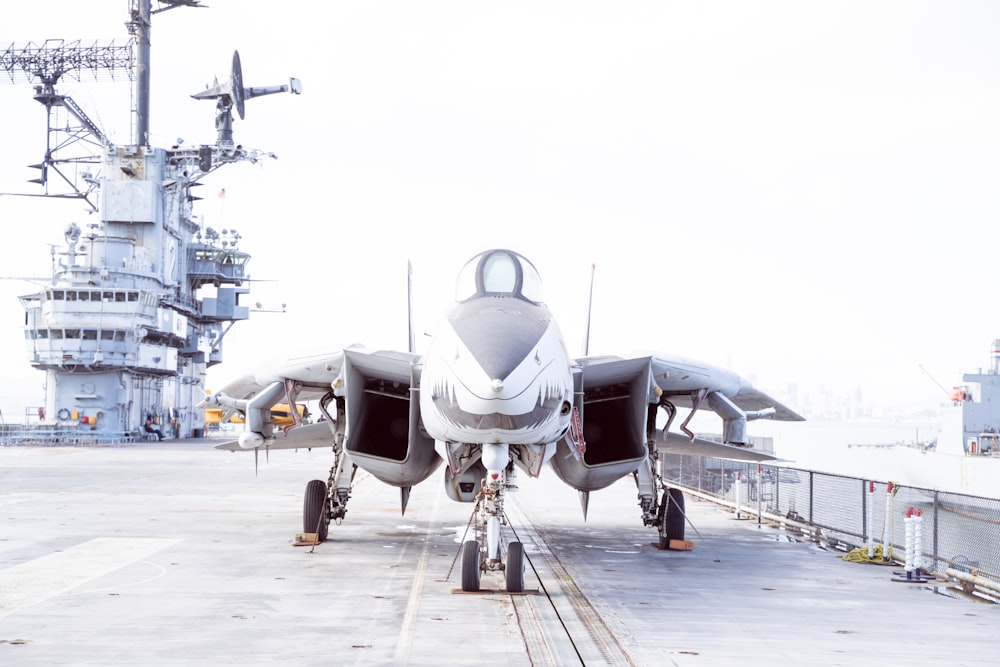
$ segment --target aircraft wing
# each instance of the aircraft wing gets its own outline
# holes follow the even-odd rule
[[[340,376],[346,358],[364,359],[361,365],[375,375],[396,381],[410,382],[410,365],[420,357],[410,353],[391,351],[369,351],[357,346],[329,353],[309,355],[269,362],[257,371],[243,376],[226,384],[217,394],[244,401],[252,398],[275,382],[293,381],[297,384],[299,400],[311,400],[320,398],[331,389],[331,384]]]
[[[692,439],[685,435],[671,432],[664,434],[662,430],[657,430],[656,435],[657,446],[661,453],[708,457],[738,461],[762,462],[779,460],[777,457],[747,448],[724,444],[698,437]]]
[[[264,444],[261,448],[266,450],[289,449],[306,449],[332,447],[334,436],[331,430],[331,422],[323,421],[291,429],[287,432],[276,431],[274,440]],[[237,440],[231,440],[216,446],[216,449],[231,451],[244,451]]]
[[[327,425],[322,423],[283,430],[268,426],[270,410],[278,402],[295,403],[319,399],[331,393],[334,384],[347,384],[357,389],[359,395],[392,393],[407,400],[414,381],[414,365],[420,357],[411,353],[391,351],[370,351],[358,346],[329,353],[296,357],[268,363],[258,370],[230,382],[199,405],[203,406],[216,405],[238,410],[246,415],[247,425],[245,431],[260,434],[256,440],[246,442],[235,449],[252,449],[260,446],[277,449],[302,448],[332,445],[334,434]],[[226,443],[219,448],[233,450],[232,443]],[[350,415],[360,422],[362,414]]]
[[[597,356],[580,358],[575,361],[583,370],[583,380],[585,396],[589,387],[595,389],[612,384],[630,381],[648,368],[650,380],[676,407],[695,408],[698,392],[702,390],[723,395],[746,413],[774,408],[774,414],[769,418],[781,421],[805,421],[803,417],[755,387],[748,381],[731,371],[702,362],[681,357],[658,354],[639,354],[622,357],[614,356]]]

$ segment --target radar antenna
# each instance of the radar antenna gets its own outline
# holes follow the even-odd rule
[[[294,94],[301,94],[303,88],[298,78],[290,78],[289,84],[283,85],[259,87],[244,87],[241,63],[238,51],[234,51],[230,76],[229,80],[221,84],[215,79],[213,86],[191,96],[196,99],[215,99],[217,110],[216,120],[217,140],[220,145],[233,146],[232,111],[234,105],[241,120],[245,119],[245,101],[259,96],[290,91]]]
[[[69,146],[83,142],[93,147],[102,147],[109,141],[106,135],[71,97],[57,92],[56,85],[64,76],[81,82],[84,72],[89,72],[95,81],[105,77],[113,80],[124,75],[131,81],[133,75],[135,58],[132,40],[123,45],[94,43],[86,46],[78,40],[69,42],[59,39],[49,39],[40,45],[30,42],[24,47],[16,48],[12,45],[0,54],[0,65],[7,73],[13,84],[20,75],[30,82],[38,82],[34,87],[34,99],[45,106],[47,115],[46,149],[42,162],[29,166],[40,171],[39,177],[28,181],[44,186],[46,195],[85,199],[94,208],[88,197],[93,188],[79,189],[71,178],[60,170],[59,165],[69,163],[98,163],[99,159],[92,152],[65,158],[56,155],[56,151],[65,151]],[[50,195],[49,190],[50,169],[74,190],[68,194]],[[54,117],[59,107],[65,109],[77,122],[77,126],[61,125]]]
[[[89,199],[96,188],[96,182],[84,178],[87,185],[81,189],[58,165],[87,163],[100,164],[100,150],[110,144],[109,138],[71,97],[56,92],[56,85],[64,75],[81,82],[82,72],[89,71],[96,81],[103,77],[115,80],[124,72],[130,82],[135,82],[134,135],[133,142],[138,145],[149,145],[150,43],[151,15],[181,7],[205,8],[198,0],[157,0],[158,8],[152,9],[152,0],[129,0],[130,20],[125,24],[132,38],[125,45],[103,44],[81,45],[80,41],[47,40],[40,46],[31,42],[22,48],[9,47],[0,53],[0,65],[13,83],[18,75],[24,75],[29,82],[36,81],[34,99],[44,105],[47,111],[46,151],[42,162],[29,166],[40,171],[39,177],[29,181],[44,186],[43,196],[83,198],[94,210],[98,207]],[[49,191],[50,171],[54,171],[69,187],[71,192],[54,193]],[[53,112],[62,107],[79,123],[75,126],[57,123]],[[84,145],[84,150],[67,158],[67,147]]]

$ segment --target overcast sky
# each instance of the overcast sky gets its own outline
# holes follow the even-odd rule
[[[275,152],[279,160],[229,166],[207,177],[198,211],[212,227],[239,229],[256,283],[248,302],[287,308],[285,315],[258,313],[227,335],[222,365],[210,370],[209,383],[217,386],[267,357],[357,343],[406,349],[406,265],[412,260],[419,329],[430,332],[452,295],[453,276],[474,253],[497,245],[519,251],[535,262],[573,353],[580,349],[590,265],[597,266],[590,351],[599,354],[650,348],[725,365],[779,396],[787,384],[849,392],[859,387],[872,404],[937,403],[943,394],[920,366],[948,387],[987,362],[991,343],[1000,333],[995,297],[1000,133],[1000,5],[994,2],[502,2],[283,2],[211,0],[209,9],[176,9],[153,17],[153,145],[214,142],[214,104],[189,98],[228,70],[233,50],[240,50],[245,85],[275,85],[300,77],[305,93],[248,100],[245,120],[234,123],[236,142]],[[127,0],[59,1],[15,4],[5,9],[0,48],[46,38],[126,41]],[[64,225],[89,221],[80,204],[0,196],[0,275],[49,276],[49,243],[61,243]],[[44,150],[44,112],[22,77],[0,84],[4,129],[0,192],[27,192]],[[0,408],[9,422],[43,399],[43,374],[28,365],[19,295],[38,285],[0,280]],[[130,143],[128,83],[90,82],[62,86],[118,143]]]

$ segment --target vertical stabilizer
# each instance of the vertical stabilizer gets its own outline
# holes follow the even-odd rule
[[[587,356],[589,353],[589,342],[591,315],[595,269],[595,265],[592,263],[591,270],[591,275],[586,314],[586,318],[584,336],[582,348],[582,356]]]
[[[410,353],[415,353],[415,337],[413,315],[412,290],[412,262],[408,259],[407,290],[408,322],[408,341]]]

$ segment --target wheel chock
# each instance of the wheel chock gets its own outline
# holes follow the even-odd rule
[[[694,546],[693,542],[685,540],[681,540],[671,539],[668,544],[668,549],[673,550],[685,551],[689,551],[693,550]]]
[[[295,541],[293,542],[293,546],[314,546],[320,544],[320,541],[317,533],[297,533],[295,536]]]

